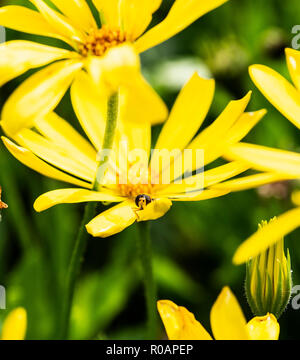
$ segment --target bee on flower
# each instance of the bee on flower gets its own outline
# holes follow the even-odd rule
[[[114,148],[124,154],[124,158],[114,162],[114,175],[127,181],[119,182],[111,181],[112,172],[108,171],[99,187],[95,186],[97,182],[98,166],[97,153],[102,150],[103,137],[105,132],[107,101],[94,102],[93,83],[86,73],[80,72],[81,81],[75,81],[71,92],[74,108],[80,122],[90,142],[80,135],[64,120],[53,112],[36,120],[33,126],[25,127],[13,136],[7,132],[11,139],[3,136],[3,142],[7,148],[19,161],[42,174],[77,186],[77,188],[61,189],[49,192],[39,197],[34,204],[35,211],[43,211],[55,205],[63,203],[98,202],[119,203],[105,211],[89,222],[86,227],[90,234],[97,237],[107,237],[123,230],[135,222],[154,220],[163,216],[170,208],[173,201],[199,201],[222,196],[232,192],[227,180],[245,172],[249,168],[242,162],[231,162],[203,171],[203,168],[222,156],[228,146],[241,140],[265,114],[264,110],[253,112],[245,112],[251,96],[250,92],[240,100],[231,101],[217,119],[197,136],[198,129],[204,121],[213,99],[215,84],[213,80],[206,80],[195,74],[182,89],[168,119],[163,127],[151,157],[151,123],[131,122],[126,104],[120,104]],[[175,157],[167,166],[162,168],[157,160],[156,150],[178,150],[180,155],[185,149],[195,154],[200,148],[204,155],[204,160],[201,164],[201,172],[195,175],[193,172],[197,170],[197,161],[190,163],[190,175],[180,183],[175,182],[177,178],[186,172],[180,156]],[[141,166],[125,155],[140,148],[146,156]],[[154,176],[155,181],[138,181],[135,177],[135,168],[147,171]],[[262,174],[262,178],[256,184],[260,185],[278,179],[278,175]],[[166,184],[162,180],[167,172],[171,173],[170,181]],[[3,120],[2,125],[5,132],[9,124]],[[244,177],[232,180],[243,183]],[[199,185],[191,189],[191,181]],[[226,189],[218,189],[222,184]],[[127,172],[132,176],[126,177]]]

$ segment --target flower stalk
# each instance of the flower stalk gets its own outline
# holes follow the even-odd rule
[[[76,281],[80,272],[81,266],[87,245],[87,241],[89,236],[86,230],[86,224],[94,217],[96,210],[96,202],[91,202],[86,205],[83,218],[78,235],[75,242],[67,275],[63,313],[62,335],[63,339],[68,339],[71,312],[73,301]],[[109,97],[107,107],[107,120],[102,149],[100,153],[100,158],[96,178],[93,189],[98,191],[100,190],[105,173],[103,169],[109,160],[106,151],[112,149],[116,127],[117,126],[119,97],[118,92]]]
[[[102,149],[99,154],[99,161],[98,168],[94,185],[94,190],[100,191],[105,173],[106,166],[109,160],[109,153],[112,149],[115,135],[115,131],[117,126],[117,122],[119,110],[119,93],[117,92],[110,96],[108,100],[107,109],[107,120]]]
[[[85,226],[90,219],[95,215],[96,203],[91,202],[86,205],[82,222],[80,226],[79,232],[75,242],[67,275],[64,304],[63,314],[62,333],[62,338],[67,340],[69,333],[69,326],[70,322],[71,310],[73,302],[76,281],[80,272],[82,261],[83,263],[83,257],[87,246],[87,242],[89,235],[86,230]]]
[[[156,306],[157,296],[156,290],[156,286],[153,275],[152,256],[152,252],[150,228],[150,223],[147,221],[138,223],[138,228],[139,232],[138,237],[138,254],[140,262],[142,267],[143,277],[145,296],[147,315],[147,340],[155,340],[157,336],[157,330],[158,318]]]

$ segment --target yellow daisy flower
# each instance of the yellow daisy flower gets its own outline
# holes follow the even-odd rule
[[[3,324],[1,333],[0,334],[0,339],[3,340],[23,340],[25,339],[27,324],[27,314],[25,309],[20,307],[21,308],[17,308],[9,313],[9,314],[6,318]]]
[[[300,52],[292,49],[286,49],[286,57],[289,71],[294,84],[293,85],[278,73],[269,67],[261,65],[254,65],[250,67],[250,75],[254,83],[272,104],[289,120],[300,129]],[[266,171],[277,175],[283,179],[300,179],[300,154],[294,152],[270,148],[251,144],[241,143],[233,145],[227,155],[228,158],[241,160],[253,168],[262,171]],[[298,207],[278,217],[276,222],[273,222],[260,229],[240,246],[234,257],[234,262],[238,264],[242,263],[264,250],[300,226],[300,198],[299,193],[295,193],[293,197],[293,201]]]
[[[239,304],[234,295],[228,287],[224,287],[213,306],[210,313],[210,319],[211,329],[215,340],[278,340],[280,329],[279,325],[274,315],[268,313],[265,316],[255,317],[247,323]],[[165,327],[169,340],[212,340],[211,336],[201,324],[195,319],[194,315],[185,308],[177,305],[171,301],[167,300],[162,300],[158,302],[158,310]]]
[[[186,172],[181,156],[174,157],[167,167],[161,168],[154,151],[150,161],[151,133],[151,125],[127,121],[128,111],[121,105],[116,134],[115,149],[119,149],[124,158],[111,163],[119,180],[136,169],[147,170],[149,162],[149,173],[155,174],[157,182],[136,180],[135,175],[128,181],[122,182],[113,180],[111,168],[105,175],[105,180],[99,191],[92,190],[97,170],[97,151],[101,150],[103,136],[105,125],[107,101],[95,105],[92,91],[88,92],[92,85],[89,76],[81,72],[82,81],[75,81],[71,90],[74,107],[80,122],[93,146],[81,136],[65,121],[53,112],[35,122],[34,129],[24,128],[13,137],[14,142],[3,136],[3,142],[7,148],[20,162],[46,176],[67,182],[80,187],[52,191],[40,196],[34,204],[35,210],[40,212],[60,203],[76,203],[94,201],[120,203],[99,215],[86,225],[88,232],[94,236],[105,237],[118,233],[136,221],[154,220],[164,215],[172,205],[172,201],[196,201],[218,197],[229,193],[231,189],[221,190],[214,187],[220,183],[242,173],[249,168],[243,162],[235,161],[188,177],[178,184],[176,179]],[[251,96],[250,92],[242,100],[231,101],[218,118],[199,135],[195,136],[206,116],[213,98],[215,84],[213,80],[205,80],[195,74],[184,87],[179,95],[171,113],[162,130],[155,147],[156,150],[178,150],[180,156],[185,149],[195,153],[200,149],[204,152],[204,162],[200,163],[201,168],[219,158],[230,144],[240,141],[265,114],[264,110],[248,113],[244,112]],[[136,160],[126,157],[126,153],[136,149],[144,151],[147,158],[137,164]],[[171,175],[168,185],[162,181],[167,172]],[[199,164],[194,160],[189,170],[195,170]],[[191,188],[191,183],[199,186]],[[3,123],[4,131],[7,124]]]
[[[12,119],[9,130],[12,136],[23,127],[31,125],[37,117],[42,117],[54,110],[80,70],[84,68],[89,72],[101,90],[115,92],[119,88],[130,103],[137,93],[143,100],[143,121],[151,114],[151,120],[158,122],[163,121],[167,116],[167,109],[159,97],[139,74],[139,61],[138,54],[168,39],[184,29],[201,16],[226,2],[228,0],[212,0],[208,1],[198,0],[176,0],[166,18],[161,23],[146,31],[152,19],[152,14],[160,7],[162,0],[94,0],[94,4],[99,11],[103,26],[99,29],[86,0],[52,0],[53,7],[42,0],[29,0],[38,11],[21,6],[5,6],[0,9],[0,25],[14,30],[61,40],[70,46],[71,50],[20,40],[10,41],[0,45],[0,86],[31,69],[47,66],[30,77],[10,96],[3,109],[1,116],[2,120]],[[141,118],[141,112],[138,112],[138,101],[132,117]],[[126,85],[126,89],[121,88]]]

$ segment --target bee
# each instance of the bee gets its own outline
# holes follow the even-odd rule
[[[135,203],[139,210],[144,210],[147,205],[151,203],[153,199],[148,195],[144,194],[139,194],[135,199]]]

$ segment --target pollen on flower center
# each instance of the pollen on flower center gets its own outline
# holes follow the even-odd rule
[[[144,194],[151,195],[152,191],[152,185],[150,184],[119,184],[119,190],[121,195],[129,198],[134,199],[139,195]]]
[[[80,53],[84,56],[88,56],[90,54],[97,56],[103,56],[107,50],[123,43],[126,41],[126,37],[124,33],[118,28],[113,28],[106,26],[108,25],[103,25],[101,29],[92,30],[88,35],[86,39],[85,43],[81,44],[79,48]]]

